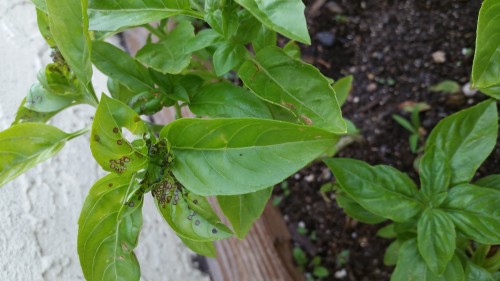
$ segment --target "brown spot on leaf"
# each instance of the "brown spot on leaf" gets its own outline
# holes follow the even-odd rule
[[[116,127],[114,128],[113,129],[113,133],[118,133],[119,131],[120,130]]]
[[[123,141],[122,143],[122,140],[117,140],[117,144],[120,145],[122,145]]]

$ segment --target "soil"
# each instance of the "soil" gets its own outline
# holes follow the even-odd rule
[[[371,164],[384,164],[391,165],[408,174],[418,183],[418,176],[412,165],[418,155],[411,152],[408,141],[409,133],[392,119],[393,113],[409,118],[410,114],[402,111],[402,104],[409,102],[426,102],[431,108],[419,114],[424,131],[430,132],[437,122],[447,115],[468,107],[486,98],[482,93],[467,98],[463,93],[451,94],[431,92],[430,87],[445,80],[452,80],[464,85],[470,81],[477,19],[481,0],[372,0],[368,1],[352,0],[339,0],[335,1],[305,0],[312,41],[312,46],[302,46],[304,59],[315,65],[327,76],[337,79],[347,75],[354,75],[354,85],[350,96],[342,109],[344,116],[352,121],[361,132],[362,140],[352,144],[338,153],[337,157],[347,157],[363,160]],[[389,279],[393,268],[382,265],[385,248],[391,242],[374,235],[380,226],[362,224],[351,219],[335,204],[335,194],[331,192],[322,195],[319,191],[322,185],[333,181],[332,175],[323,163],[315,163],[287,180],[285,184],[276,188],[274,196],[294,238],[294,247],[301,248],[310,260],[320,256],[322,265],[331,272],[324,280],[376,281]],[[500,151],[498,147],[479,171],[477,176],[500,172]],[[306,275],[311,276],[313,266],[306,266]]]

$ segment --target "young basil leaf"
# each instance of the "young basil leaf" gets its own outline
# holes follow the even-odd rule
[[[118,81],[129,88],[131,90],[137,93],[153,90],[153,82],[145,66],[139,63],[128,54],[120,49],[106,42],[100,41],[92,41],[92,61],[98,69],[109,77]]]
[[[214,119],[210,120],[196,119],[178,119],[167,126],[161,131],[160,136],[167,139],[172,149],[175,159],[172,170],[175,176],[185,187],[200,195],[233,195],[249,193],[263,189],[280,182],[314,159],[339,140],[338,136],[320,129],[272,120],[243,118],[239,119]]]
[[[495,280],[492,274],[482,267],[471,262],[467,260],[466,268],[465,269],[466,281],[495,281]]]
[[[194,252],[200,255],[212,258],[216,258],[216,249],[213,242],[212,241],[206,242],[201,242],[188,239],[181,236],[178,236],[183,243],[190,249]]]
[[[214,70],[215,70],[217,76],[221,76],[232,70],[240,66],[245,59],[247,54],[246,48],[242,45],[237,43],[229,42],[223,42],[217,49],[214,54],[213,59]]]
[[[252,117],[266,119],[272,119],[271,112],[264,102],[252,93],[245,89],[229,83],[222,82],[220,83],[214,83],[204,86],[191,100],[189,107],[192,112],[200,116],[220,117],[227,118]]]
[[[496,174],[498,175],[491,175],[480,179],[473,184],[477,186],[492,188],[500,191],[500,175]]]
[[[487,100],[477,105],[449,116],[438,123],[429,136],[426,143],[426,150],[433,146],[444,152],[451,169],[451,186],[470,181],[474,175],[476,170],[492,151],[496,143],[498,130],[498,117],[496,104],[494,100]]]
[[[82,97],[77,96],[79,95],[60,95],[45,89],[41,84],[37,83],[31,86],[31,88],[26,99],[25,107],[33,111],[47,113],[60,111],[75,104],[84,102]]]
[[[336,94],[337,99],[340,106],[342,107],[343,103],[344,104],[348,97],[350,93],[352,88],[353,76],[349,75],[338,80],[334,83],[333,88]]]
[[[241,67],[238,74],[243,81],[252,91],[263,99],[287,109],[294,113],[297,118],[301,120],[303,124],[311,125],[336,133],[341,134],[346,132],[346,125],[342,117],[339,105],[329,81],[314,67],[293,59],[288,56],[284,51],[276,47],[267,47],[258,52],[254,59],[247,60]]]
[[[24,98],[22,102],[17,111],[15,121],[11,124],[14,125],[24,123],[38,122],[43,123],[44,123],[57,114],[60,111],[52,112],[45,112],[47,113],[33,111],[25,107],[26,103],[26,98]]]
[[[346,213],[351,217],[361,222],[369,224],[377,224],[387,220],[383,217],[381,217],[374,214],[365,209],[348,195],[343,192],[336,192],[336,199],[338,204],[344,211]]]
[[[157,208],[161,215],[174,231],[181,237],[198,242],[204,242],[224,239],[232,236],[232,231],[222,223],[211,207],[206,198],[192,193],[186,189],[181,187],[174,187],[168,184],[164,184],[155,190],[153,190],[153,194]]]
[[[418,222],[418,233],[417,237],[418,247],[420,253],[428,267],[434,273],[438,275],[442,274],[454,255],[456,244],[456,237],[455,226],[453,222],[444,211],[437,209],[426,209],[422,214]]]
[[[46,42],[51,48],[55,48],[56,44],[50,30],[49,23],[49,18],[46,12],[42,11],[41,9],[37,8],[36,11],[38,27],[41,35],[43,36]]]
[[[139,233],[142,226],[142,210],[143,200],[142,196],[136,192],[139,185],[132,174],[121,176],[114,174],[109,174],[95,183],[91,189],[84,203],[78,223],[79,227],[78,234],[78,251],[80,262],[86,280],[124,280],[131,281],[140,279],[140,269],[139,264],[133,251],[137,245]]]
[[[275,46],[277,41],[277,35],[274,31],[269,29],[263,25],[261,25],[259,31],[259,32],[252,40],[252,45],[254,52],[258,53],[260,50],[266,47],[271,46]],[[285,47],[285,51],[287,51],[286,48],[286,44]]]
[[[400,242],[397,240],[395,240],[387,247],[385,252],[383,261],[384,265],[389,266],[393,266],[397,264],[398,257],[398,253],[400,249]]]
[[[197,33],[195,37],[191,38],[187,43],[185,47],[185,53],[188,54],[201,50],[207,47],[215,45],[220,42],[223,38],[222,37],[219,33],[212,29],[204,29]]]
[[[422,192],[430,202],[438,195],[446,192],[448,189],[451,177],[451,170],[445,154],[439,147],[433,146],[427,148],[425,153],[421,159],[419,167],[419,172],[421,184],[421,190]],[[439,204],[433,207],[438,207],[442,202],[434,202]]]
[[[289,38],[306,44],[310,44],[310,38],[307,30],[307,26],[304,11],[305,7],[301,0],[283,0],[267,1],[245,0],[234,0],[239,4],[249,11],[261,22],[269,28]]]
[[[246,10],[240,10],[238,14],[238,18],[239,24],[237,29],[233,37],[234,41],[240,44],[245,45],[251,42],[255,38],[261,35],[260,34],[262,24],[249,12]]]
[[[94,157],[104,170],[120,174],[134,172],[146,167],[148,162],[147,149],[145,145],[133,145],[126,140],[122,133],[122,126],[135,135],[142,135],[147,132],[147,128],[137,113],[124,104],[103,94],[95,115],[92,127],[90,148]]]
[[[463,184],[452,188],[449,192],[448,199],[443,203],[442,207],[448,214],[454,222],[458,229],[469,238],[483,244],[500,244],[500,212],[500,191],[495,189],[485,188],[469,184]]]
[[[153,0],[131,1],[122,1],[118,2],[114,0],[89,0],[89,4],[88,11],[90,19],[90,30],[107,31],[117,31],[125,27],[137,26],[167,18],[177,15],[185,15],[201,19],[203,19],[203,14],[191,9],[189,0],[178,0],[174,1],[168,0]]]
[[[429,269],[420,255],[417,248],[417,243],[415,239],[411,239],[401,243],[396,267],[391,277],[391,281],[408,281],[412,280],[427,281],[465,281],[465,274],[459,258],[455,255],[448,264],[443,274],[439,275],[435,274]]]
[[[500,12],[500,5],[498,5],[498,1],[492,0],[487,0],[483,2],[479,15],[478,21],[476,45],[472,74],[473,85],[480,90],[488,95],[497,99],[500,98],[500,78],[498,74],[500,71],[500,31],[497,26],[500,26],[500,19],[498,15]]]
[[[347,193],[354,200],[369,211],[379,216],[398,222],[406,221],[421,211],[421,204],[416,198],[418,190],[413,182],[408,176],[389,166],[380,165],[378,166],[371,166],[364,162],[352,159],[340,158],[334,159],[330,158],[323,160],[333,172],[343,191]]]
[[[221,209],[230,222],[237,237],[243,239],[250,230],[253,224],[261,215],[272,193],[272,187],[255,192],[246,194],[229,196],[216,196]]]
[[[71,69],[79,80],[87,87],[91,81],[92,73],[92,65],[90,59],[90,39],[87,28],[88,26],[88,20],[86,12],[86,1],[76,0],[70,0],[62,2],[58,0],[46,0],[49,17],[50,30],[57,45],[59,50]]]
[[[194,37],[194,29],[191,23],[187,21],[182,21],[169,33],[157,43],[149,43],[139,50],[136,56],[137,60],[149,67],[164,74],[168,73],[177,74],[183,71],[188,66],[191,59],[191,54],[184,51],[190,39]]]
[[[299,60],[301,59],[301,52],[300,48],[296,42],[292,40],[291,39],[283,48],[283,52],[284,50],[287,54],[289,56],[294,59]]]
[[[383,227],[378,230],[376,235],[383,238],[389,239],[396,238],[397,234],[395,230],[395,225],[392,223]]]
[[[65,144],[69,140],[87,132],[87,130],[78,131],[72,134],[68,134],[52,126],[40,123],[23,123],[14,125],[0,133],[0,153],[2,156],[2,161],[0,161],[0,186],[1,186],[28,170],[37,164],[43,162],[56,154]]]
[[[133,97],[137,95],[137,93],[132,91],[124,85],[117,80],[116,79],[108,78],[107,85],[108,90],[110,93],[112,98],[113,98],[122,102],[122,103],[129,104]]]

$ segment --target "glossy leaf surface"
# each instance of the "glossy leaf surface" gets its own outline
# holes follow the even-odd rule
[[[334,83],[333,88],[336,94],[337,99],[340,106],[344,104],[348,97],[352,89],[353,77],[354,76],[347,76],[340,79]]]
[[[60,95],[45,89],[40,83],[35,83],[31,88],[27,96],[25,107],[31,110],[38,112],[42,112],[47,113],[59,111],[68,107],[75,104],[83,102],[83,97],[77,94],[64,95]]]
[[[462,184],[451,189],[448,198],[443,204],[442,208],[446,211],[454,222],[457,228],[469,238],[483,244],[500,244],[500,212],[500,190],[475,186],[470,184]]]
[[[139,50],[135,58],[148,67],[150,67],[164,74],[168,73],[175,74],[179,73],[188,66],[191,59],[191,53],[186,54],[185,49],[190,39],[194,37],[194,29],[191,23],[187,21],[182,21],[167,35],[157,43],[149,43]]]
[[[427,149],[420,162],[419,169],[419,173],[421,185],[421,190],[428,199],[432,199],[439,194],[446,192],[449,186],[451,175],[451,170],[447,161],[447,157],[439,147],[433,146]]]
[[[222,82],[220,83],[213,83],[205,86],[192,98],[189,107],[192,112],[200,116],[220,117],[227,118],[252,117],[266,119],[272,119],[271,112],[264,102],[252,93],[245,89],[229,83]]]
[[[395,269],[391,277],[391,281],[448,281],[452,280],[457,281],[465,281],[465,276],[464,271],[458,257],[454,256],[442,274],[438,275],[434,273],[429,269],[420,255],[417,248],[417,243],[414,239],[410,239],[401,244],[400,250],[398,256],[398,261]]]
[[[87,28],[88,24],[88,19],[85,12],[87,0],[70,0],[62,2],[57,0],[46,0],[49,17],[49,23],[52,35],[60,51],[71,69],[82,83],[87,86],[90,83],[92,75],[92,67],[90,57],[90,39]]]
[[[416,199],[417,189],[414,183],[408,176],[389,166],[380,165],[378,166],[371,166],[361,161],[344,158],[331,158],[323,160],[333,172],[338,182],[346,193],[353,199],[369,211],[379,216],[398,222],[406,221],[418,213],[421,209],[421,203]]]
[[[473,85],[483,92],[497,99],[500,98],[500,29],[498,28],[500,25],[500,19],[498,16],[500,13],[500,3],[495,0],[487,0],[483,2],[479,15],[477,30],[476,46],[472,74]]]
[[[307,30],[307,26],[304,11],[305,7],[301,0],[266,0],[262,1],[254,0],[234,0],[239,4],[244,7],[249,11],[262,23],[269,28],[289,38],[306,44],[310,44],[310,38]]]
[[[496,103],[492,100],[488,100],[477,105],[449,116],[438,123],[429,136],[426,143],[426,149],[435,146],[444,153],[451,169],[451,177],[450,182],[451,186],[461,183],[470,181],[477,169],[492,151],[496,143],[498,130],[498,119]]]
[[[217,75],[217,76],[221,76],[234,69],[241,65],[241,63],[245,60],[247,52],[246,48],[240,44],[229,42],[224,42],[218,47],[213,56],[213,61],[214,69]]]
[[[91,135],[91,150],[94,157],[104,170],[120,174],[123,173],[129,173],[137,171],[145,167],[148,163],[147,150],[142,140],[142,136],[146,131],[146,126],[137,113],[123,103],[103,95],[94,118]],[[125,128],[135,135],[139,136],[139,145],[132,145],[123,135],[122,128]]]
[[[79,220],[78,241],[78,252],[82,269],[87,281],[100,280],[111,280],[138,281],[140,277],[140,269],[139,264],[133,251],[137,245],[139,233],[142,226],[142,210],[143,198],[134,193],[139,184],[134,180],[132,175],[120,176],[113,174],[109,174],[95,183],[89,192],[82,209]]]
[[[253,224],[261,215],[272,193],[272,187],[255,192],[246,194],[229,196],[218,196],[217,199],[221,209],[230,222],[238,238],[243,239],[250,230]]]
[[[346,132],[346,125],[342,117],[339,105],[335,96],[335,93],[329,82],[317,69],[312,66],[291,58],[282,50],[276,47],[268,47],[261,50],[254,59],[248,60],[241,66],[238,74],[243,81],[252,91],[263,99],[282,107],[290,111],[304,124],[319,127],[332,132],[341,134]]]
[[[187,15],[200,18],[204,16],[198,12],[191,10],[189,0],[150,0],[128,1],[102,0],[89,0],[89,4],[90,30],[107,31],[116,31],[126,27],[137,26],[162,19],[181,14]]]
[[[384,218],[376,215],[368,211],[359,204],[348,195],[343,192],[337,192],[335,197],[339,206],[351,217],[361,222],[369,224],[377,224],[387,220]]]
[[[33,111],[25,107],[26,102],[26,98],[24,98],[16,113],[16,117],[12,125],[23,123],[28,123],[37,122],[44,123],[58,113],[59,112],[45,112],[47,113]]]
[[[67,141],[86,132],[80,131],[72,134],[68,134],[55,127],[41,123],[21,123],[13,126],[1,132],[0,133],[0,153],[2,160],[0,163],[0,186],[20,175],[39,163],[43,162],[57,153],[64,146]]]
[[[214,242],[208,241],[210,242],[204,242],[196,241],[185,238],[181,237],[183,236],[178,236],[183,243],[190,249],[194,252],[200,255],[206,256],[207,257],[216,258],[216,249],[214,245]]]
[[[433,273],[438,274],[443,273],[454,254],[456,246],[456,238],[455,227],[453,222],[444,211],[437,209],[427,209],[422,214],[418,222],[418,234],[417,239],[419,251],[424,260]]]
[[[496,174],[497,175],[491,175],[480,179],[473,184],[477,186],[492,188],[495,189],[500,190],[500,175]]]
[[[248,118],[240,119],[214,119],[210,120],[190,119],[181,119],[174,122],[163,129],[160,135],[168,140],[172,148],[175,158],[173,166],[173,172],[177,179],[187,188],[200,195],[232,195],[249,193],[269,187],[281,181],[314,159],[327,149],[338,141],[338,136],[316,128],[292,124],[278,121]]]

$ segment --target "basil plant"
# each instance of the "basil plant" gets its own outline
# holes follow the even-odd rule
[[[337,201],[347,214],[360,221],[367,223],[380,223],[388,220],[393,222],[380,230],[379,236],[395,239],[388,248],[385,257],[385,264],[397,265],[391,279],[395,281],[412,280],[443,280],[467,281],[500,280],[500,252],[493,246],[500,244],[500,175],[493,175],[471,182],[478,168],[491,152],[497,143],[498,125],[497,101],[487,100],[475,106],[452,115],[444,119],[434,128],[426,142],[425,151],[419,166],[420,188],[405,174],[392,167],[384,165],[372,166],[361,161],[350,159],[327,159],[323,161],[332,169],[339,187]]]
[[[301,61],[299,48],[295,42],[310,44],[302,0],[256,1],[252,0],[165,0],[124,1],[108,0],[34,0],[40,32],[53,50],[53,61],[38,72],[38,82],[32,86],[17,113],[16,119],[10,128],[0,133],[0,184],[3,184],[57,153],[68,141],[90,131],[90,148],[96,161],[108,174],[93,185],[85,201],[78,224],[78,252],[83,273],[87,280],[140,280],[140,268],[134,253],[142,223],[143,196],[152,196],[159,212],[184,243],[195,252],[208,256],[216,256],[212,241],[235,236],[243,238],[262,211],[270,195],[272,187],[327,151],[331,151],[346,129],[332,81],[321,74],[316,68]],[[66,108],[86,103],[97,108],[91,129],[75,128],[75,132],[66,133],[46,122]],[[149,30],[148,40],[134,56],[107,42],[106,38],[136,26]],[[173,107],[177,113],[177,120],[165,126],[151,123],[144,117],[158,112],[165,107]],[[108,76],[108,93],[96,94],[92,84],[92,65]],[[206,196],[215,196],[231,227],[224,224],[209,204]],[[283,47],[277,47],[277,33],[291,40]],[[189,108],[198,118],[183,118],[181,109]]]

